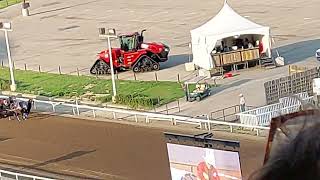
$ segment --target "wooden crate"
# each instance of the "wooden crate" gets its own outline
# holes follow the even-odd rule
[[[260,58],[259,51],[259,49],[257,48],[253,49],[249,49],[241,51],[242,61],[248,61],[255,60]]]
[[[222,59],[222,64],[224,65],[233,64],[239,62],[241,62],[241,52],[239,51],[233,51],[235,52],[231,52],[225,53],[221,55]]]
[[[218,54],[214,54],[212,57],[213,63],[215,67],[221,67],[222,65],[221,61],[221,57],[220,53]]]

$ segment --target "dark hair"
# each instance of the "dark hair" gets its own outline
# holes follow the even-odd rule
[[[320,123],[317,123],[314,125],[306,128],[300,131],[295,138],[287,143],[283,144],[278,150],[274,152],[263,168],[251,175],[250,180],[311,180],[320,179]]]

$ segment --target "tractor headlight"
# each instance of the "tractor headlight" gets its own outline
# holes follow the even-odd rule
[[[165,48],[164,51],[169,52],[169,48]]]
[[[105,53],[104,57],[105,55],[105,58],[109,58],[109,57],[108,53]]]

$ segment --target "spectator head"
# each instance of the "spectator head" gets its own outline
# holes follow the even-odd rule
[[[310,116],[311,119],[305,118],[305,121],[313,121],[312,125],[305,126],[305,122],[302,129],[297,132],[294,136],[289,136],[288,140],[278,144],[276,149],[272,153],[269,159],[263,168],[251,175],[250,180],[311,180],[320,179],[320,125],[319,116]]]

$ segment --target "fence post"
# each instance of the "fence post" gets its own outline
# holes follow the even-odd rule
[[[36,110],[37,109],[36,104],[36,102],[34,102],[33,105],[33,109]]]
[[[94,108],[93,111],[93,117],[96,118],[96,114]]]
[[[41,72],[41,66],[39,64],[38,68],[40,74]]]
[[[77,68],[77,72],[78,78],[80,75],[80,73],[78,67]]]
[[[156,107],[152,102],[152,104],[154,111],[155,113],[156,111]]]
[[[118,72],[116,69],[116,75],[117,81],[119,79]]]
[[[135,116],[135,122],[138,123],[138,119],[136,113]]]
[[[172,125],[175,125],[173,126],[177,125],[177,123],[174,117],[173,119],[172,117],[171,122],[172,120]]]
[[[291,65],[289,65],[288,69],[289,77],[291,74]]]
[[[158,106],[160,103],[160,97],[158,97]]]
[[[233,127],[234,126],[230,125],[230,132],[233,133]]]
[[[166,105],[166,109],[167,115],[169,114],[168,107],[167,103]]]
[[[116,114],[117,113],[113,112],[113,118],[116,119],[117,119]]]
[[[205,115],[207,116],[208,126],[208,130],[211,131],[211,127],[209,115]]]
[[[59,65],[58,69],[60,76],[62,74],[61,71],[61,66]]]
[[[78,104],[78,100],[76,98],[76,105],[77,115],[80,116],[80,113]]]
[[[52,106],[53,112],[55,112],[55,105],[53,103]]]
[[[156,73],[155,71],[155,80],[158,81],[157,71]]]
[[[226,121],[225,116],[225,109],[222,110],[223,114],[223,118],[225,122]]]
[[[24,70],[27,71],[27,64],[24,64]]]
[[[181,112],[180,103],[178,98],[177,102],[178,106],[178,111]]]
[[[1,64],[1,66],[4,67],[4,63],[2,59]]]
[[[134,79],[136,82],[137,79],[135,71],[134,74]]]
[[[177,78],[178,83],[180,83],[180,73],[179,75],[178,73]]]

